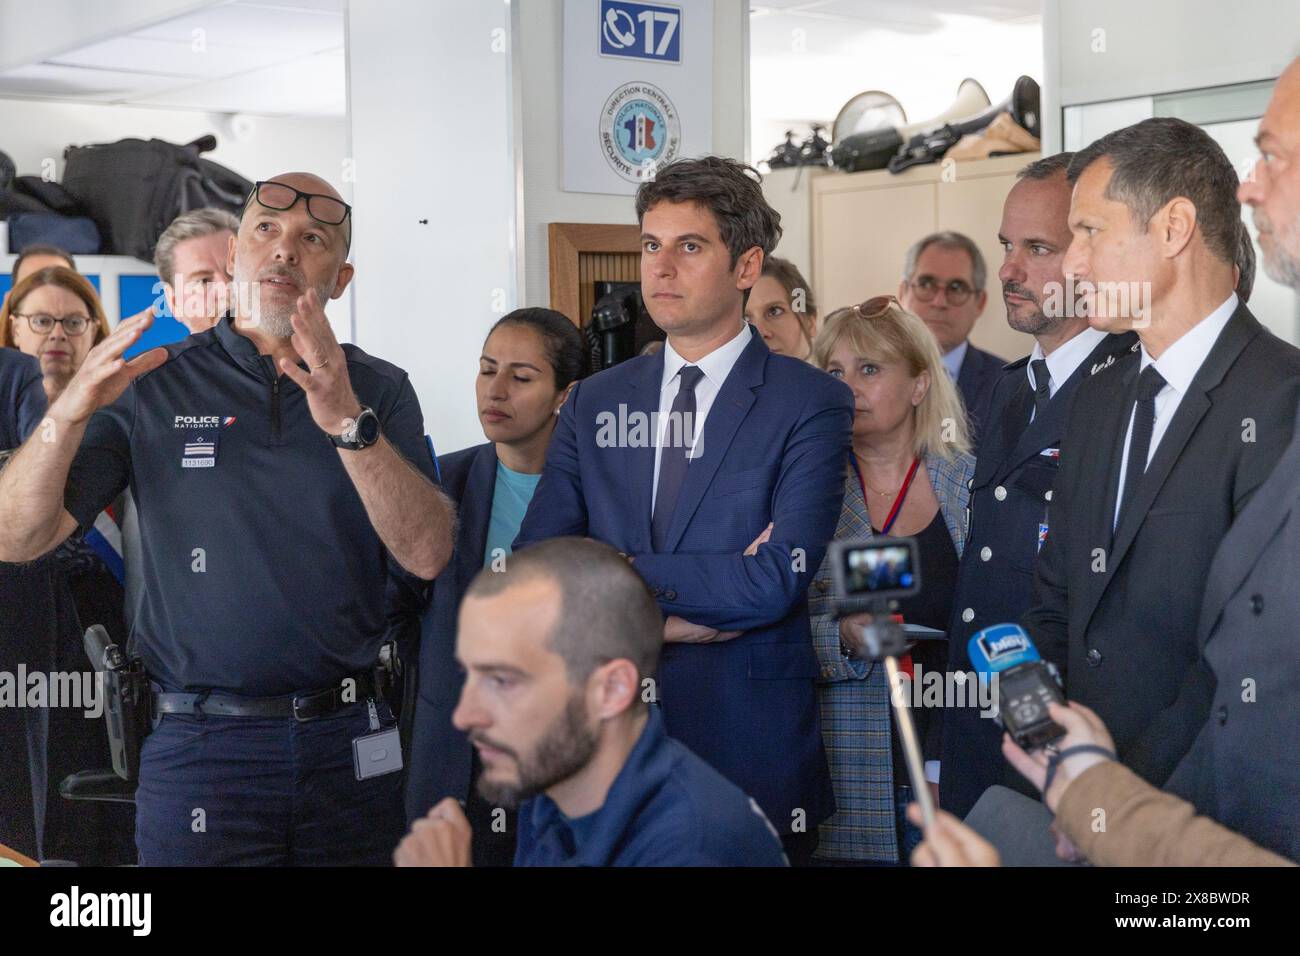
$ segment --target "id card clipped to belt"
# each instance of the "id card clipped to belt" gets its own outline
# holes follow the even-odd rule
[[[368,698],[367,705],[370,725],[369,732],[353,739],[354,764],[356,779],[361,781],[400,771],[403,767],[399,732],[396,727],[386,730],[381,729],[374,698]]]

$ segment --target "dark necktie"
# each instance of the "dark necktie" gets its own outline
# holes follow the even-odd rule
[[[1035,389],[1035,418],[1039,418],[1043,415],[1050,400],[1050,373],[1045,359],[1037,359],[1030,362],[1034,373]]]
[[[679,389],[673,401],[668,422],[662,433],[667,440],[680,435],[680,443],[668,440],[661,450],[659,476],[652,518],[652,544],[657,553],[664,546],[687,470],[694,434],[696,407],[695,388],[704,373],[697,367],[686,365],[678,373],[680,380]]]
[[[1166,383],[1154,365],[1150,365],[1139,374],[1134,417],[1120,510],[1121,518],[1131,505],[1147,465],[1155,421],[1155,398]]]

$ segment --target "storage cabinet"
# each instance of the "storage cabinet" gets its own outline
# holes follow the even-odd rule
[[[968,235],[980,247],[988,267],[988,303],[972,334],[973,343],[1010,360],[1029,354],[1034,344],[1031,337],[1008,328],[997,275],[1004,254],[997,240],[1003,202],[1020,169],[1040,156],[1037,152],[976,161],[943,163],[913,168],[898,175],[880,171],[847,174],[824,170],[779,170],[765,177],[764,193],[790,225],[777,252],[798,264],[812,283],[821,314],[885,293],[897,294],[906,250],[919,238],[938,229],[952,229]]]

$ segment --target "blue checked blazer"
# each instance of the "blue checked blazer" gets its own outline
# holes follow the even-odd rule
[[[809,591],[811,630],[820,669],[819,688],[822,733],[828,757],[837,810],[820,828],[819,857],[836,860],[897,862],[897,846],[891,742],[892,724],[889,693],[883,667],[845,659],[841,653],[838,624],[832,613],[831,573],[828,559],[823,560]],[[970,455],[960,455],[951,462],[932,457],[925,460],[927,472],[959,559],[965,547],[966,509],[975,461]],[[835,538],[848,540],[872,538],[871,519],[854,471],[846,465],[843,503]]]

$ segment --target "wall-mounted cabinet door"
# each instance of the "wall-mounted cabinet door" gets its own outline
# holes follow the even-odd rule
[[[814,184],[814,283],[819,295],[819,308],[824,316],[834,309],[859,303],[878,294],[897,294],[906,250],[915,240],[936,228],[936,192],[934,182],[859,189],[846,177],[837,182],[824,180]]]

